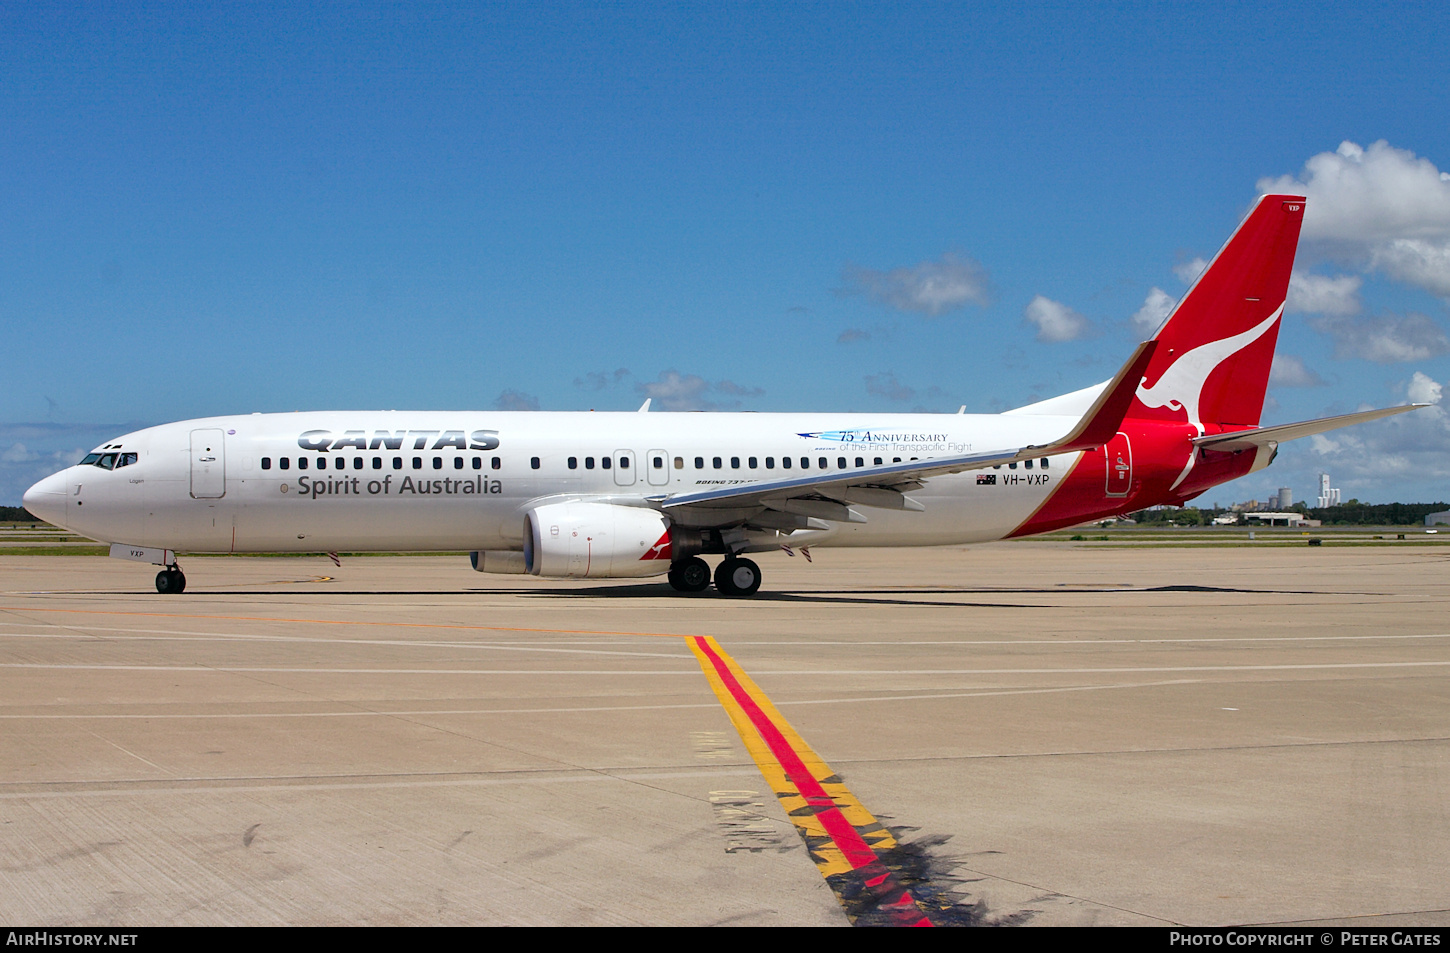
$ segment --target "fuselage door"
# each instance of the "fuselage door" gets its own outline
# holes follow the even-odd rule
[[[223,497],[225,493],[225,469],[224,436],[222,429],[199,429],[191,431],[191,497],[198,499],[214,499]]]
[[[667,485],[669,481],[669,459],[666,451],[657,449],[648,451],[648,455],[646,471],[648,483],[657,486]]]
[[[624,486],[630,486],[636,482],[635,467],[635,456],[633,451],[625,450],[617,450],[614,454],[614,478],[617,485]]]
[[[1119,432],[1104,448],[1106,459],[1105,492],[1108,497],[1123,497],[1128,495],[1132,486],[1132,461],[1130,440],[1126,434]]]

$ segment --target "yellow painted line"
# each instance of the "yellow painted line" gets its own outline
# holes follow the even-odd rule
[[[895,874],[882,860],[883,853],[898,848],[890,832],[874,817],[771,703],[767,696],[710,636],[694,636],[687,640],[710,684],[756,764],[805,843],[813,861],[837,895],[852,922],[905,926],[932,926],[931,921],[911,893],[902,887]]]

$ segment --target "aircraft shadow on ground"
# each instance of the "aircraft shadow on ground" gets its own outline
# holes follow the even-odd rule
[[[1369,592],[1256,589],[1194,585],[1170,585],[1150,587],[1086,587],[991,588],[949,587],[915,588],[905,591],[898,589],[872,589],[788,591],[762,590],[749,597],[723,597],[711,588],[697,593],[679,593],[666,584],[630,584],[580,588],[557,588],[364,590],[275,588],[213,589],[195,587],[181,599],[203,596],[287,596],[292,598],[354,596],[398,596],[423,597],[503,595],[551,599],[607,598],[662,599],[691,601],[704,599],[743,603],[760,602],[791,604],[887,605],[962,608],[1054,608],[1050,604],[931,599],[925,596],[954,596],[975,597],[1013,595],[1071,596],[1155,593],[1197,593],[1278,596],[1377,595]],[[86,594],[109,595],[136,595],[134,590],[96,590]],[[1066,604],[1061,608],[1077,608]]]

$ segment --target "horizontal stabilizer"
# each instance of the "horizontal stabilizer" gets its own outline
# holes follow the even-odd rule
[[[1430,405],[1419,403],[1335,416],[1295,423],[1194,437],[1193,443],[1200,448],[1229,452],[1250,449],[1322,433],[1368,421],[1395,415]]]

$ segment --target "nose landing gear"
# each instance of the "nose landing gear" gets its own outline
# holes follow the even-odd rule
[[[159,593],[165,594],[180,593],[184,591],[186,583],[184,575],[178,567],[172,566],[164,569],[157,574],[155,581],[156,588]]]

